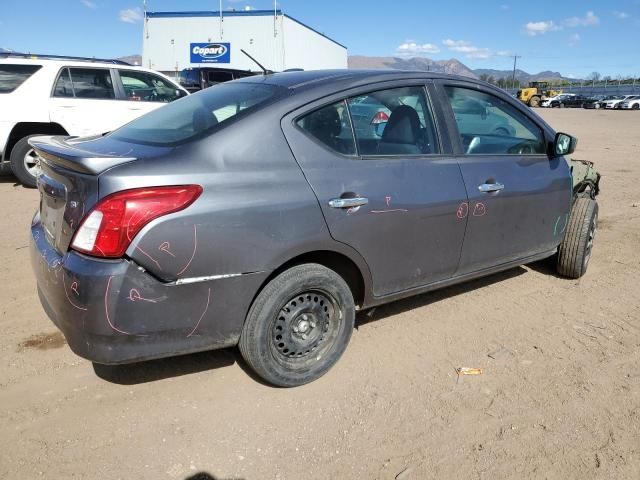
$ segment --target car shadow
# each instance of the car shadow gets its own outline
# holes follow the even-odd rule
[[[562,279],[567,279],[564,277],[557,272],[556,264],[557,260],[555,255],[553,256],[527,265],[530,269],[541,274],[550,276]]]
[[[132,385],[152,382],[225,367],[232,365],[240,360],[240,355],[236,348],[227,348],[184,355],[123,365],[106,365],[93,363],[94,371],[98,377],[111,383],[122,385]]]
[[[413,309],[424,307],[436,302],[455,297],[459,295],[516,277],[524,274],[528,271],[522,267],[518,267],[497,273],[474,280],[454,285],[397,301],[359,312],[356,318],[356,329],[357,329],[369,323],[381,320],[387,317],[400,314]]]
[[[122,385],[131,385],[147,383],[225,367],[236,364],[254,380],[262,385],[271,386],[255,374],[243,360],[237,348],[222,349],[130,364],[112,366],[93,363],[94,371],[98,377],[111,383]],[[522,267],[517,267],[512,269],[456,285],[400,300],[371,309],[358,312],[355,324],[356,329],[373,322],[414,309],[422,307],[478,289],[517,277],[528,271]]]
[[[206,472],[199,472],[197,473],[185,478],[185,480],[242,480],[242,479],[238,477],[230,478],[229,477],[225,478],[220,477],[216,477]]]
[[[22,186],[21,184],[13,175],[9,174],[0,174],[0,184],[13,184],[14,187],[18,187]]]

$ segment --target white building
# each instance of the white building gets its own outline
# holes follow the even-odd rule
[[[278,10],[238,11],[145,12],[142,65],[163,72],[175,72],[187,67],[212,66],[255,71],[260,69],[241,50],[242,48],[268,69],[278,71],[295,68],[310,70],[332,68],[347,68],[347,48],[334,40]]]

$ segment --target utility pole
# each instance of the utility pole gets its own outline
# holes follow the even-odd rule
[[[512,77],[512,88],[515,88],[515,76],[517,60],[518,58],[522,58],[522,57],[516,54],[514,56],[513,54],[514,62]]]

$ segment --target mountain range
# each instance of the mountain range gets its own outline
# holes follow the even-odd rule
[[[465,76],[478,79],[482,74],[497,80],[501,78],[511,79],[513,70],[479,69],[471,69],[457,59],[441,60],[434,60],[424,57],[414,57],[410,58],[392,57],[348,56],[348,68],[371,69],[390,69],[407,70],[430,71]],[[532,74],[516,68],[515,77],[523,84],[533,81],[544,80],[573,80],[563,76],[560,72],[546,71]]]

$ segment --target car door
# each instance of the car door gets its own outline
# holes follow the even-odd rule
[[[442,82],[437,86],[453,119],[452,138],[468,194],[468,222],[458,274],[466,274],[551,251],[559,244],[567,224],[571,202],[572,180],[567,162],[561,157],[551,158],[547,155],[548,145],[551,140],[539,124],[506,96],[485,88],[459,82]],[[457,123],[451,106],[469,99],[483,102],[494,115],[502,117],[511,127],[509,135],[485,135]]]
[[[447,151],[451,146],[440,141],[424,85],[417,84],[357,91],[348,96],[330,97],[314,103],[285,117],[282,126],[293,152],[318,200],[333,239],[353,247],[367,262],[371,270],[374,295],[378,297],[449,278],[457,268],[467,217],[460,206],[466,204],[466,192],[457,162]],[[379,111],[390,111],[389,118],[384,128],[359,129],[355,133],[349,110],[351,105],[359,105],[366,101],[373,120]]]
[[[113,129],[119,118],[122,105],[117,99],[112,73],[109,68],[91,67],[63,67],[59,73],[49,103],[49,110],[50,120],[63,126],[69,134],[81,136],[105,133]]]
[[[186,95],[182,89],[160,76],[146,71],[125,69],[119,68],[116,72],[116,85],[119,89],[120,105],[119,118],[113,128],[119,127],[140,116]]]

